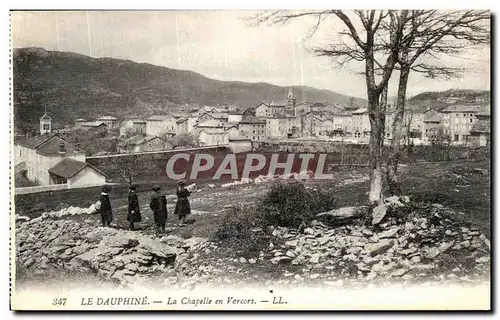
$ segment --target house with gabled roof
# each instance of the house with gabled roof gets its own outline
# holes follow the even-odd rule
[[[16,166],[23,166],[25,175],[28,179],[41,185],[47,185],[63,183],[68,183],[68,179],[74,179],[69,183],[73,186],[82,185],[84,181],[86,185],[101,185],[105,175],[94,168],[82,171],[83,169],[87,168],[85,152],[69,142],[56,133],[40,135],[30,138],[16,139],[14,147],[14,157]],[[75,168],[82,169],[77,172]],[[66,179],[66,182],[62,182],[62,179]],[[67,172],[64,174],[60,173],[63,171]],[[69,168],[63,170],[62,168]]]
[[[104,185],[106,182],[107,175],[95,167],[88,163],[75,160],[70,158],[66,158],[48,170],[51,184],[67,184],[68,188],[85,187]]]

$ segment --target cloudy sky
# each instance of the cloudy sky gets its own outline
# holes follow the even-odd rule
[[[264,25],[257,27],[249,27],[243,19],[254,13],[247,11],[180,11],[106,12],[90,11],[91,12],[11,12],[12,47],[42,47],[48,50],[69,51],[96,57],[109,57],[126,59],[179,69],[192,70],[214,79],[270,83],[284,86],[291,85],[305,85],[365,98],[366,92],[363,76],[357,75],[360,65],[352,65],[339,69],[328,59],[313,56],[308,49],[328,42],[334,32],[342,29],[342,25],[334,20],[325,22],[312,38],[306,39],[306,35],[315,22],[307,19],[299,20],[282,27]],[[457,56],[443,58],[443,64],[468,69],[462,78],[450,80],[429,80],[412,73],[408,89],[409,96],[428,90],[439,91],[454,88],[490,90],[490,48],[470,50]],[[397,81],[391,81],[390,94],[395,96]]]

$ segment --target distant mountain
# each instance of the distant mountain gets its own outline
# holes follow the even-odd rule
[[[19,48],[14,50],[13,58],[14,88],[14,108],[16,128],[36,127],[45,107],[55,123],[61,125],[72,123],[77,118],[92,119],[100,115],[112,115],[119,118],[129,115],[140,115],[147,116],[164,112],[183,104],[200,105],[210,105],[233,104],[249,107],[255,106],[262,101],[282,101],[286,99],[289,88],[265,83],[252,83],[214,80],[197,73],[185,70],[177,70],[149,64],[109,58],[92,58],[84,55],[68,52],[48,51],[42,48]],[[365,106],[366,100],[305,86],[294,86],[293,90],[298,102],[307,101],[321,101],[348,107],[352,102],[357,106]]]
[[[415,106],[419,110],[424,111],[427,107],[432,107],[437,110],[440,110],[451,104],[490,104],[490,91],[486,90],[476,90],[454,89],[450,89],[450,90],[438,92],[423,92],[408,99],[408,105]]]

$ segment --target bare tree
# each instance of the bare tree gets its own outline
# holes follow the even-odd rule
[[[387,103],[387,85],[398,59],[404,28],[408,20],[408,11],[395,11],[357,10],[353,12],[346,12],[339,10],[324,10],[320,11],[292,12],[288,11],[277,11],[258,14],[252,18],[253,22],[260,24],[266,22],[273,24],[284,24],[294,19],[306,16],[315,18],[316,22],[310,30],[307,36],[312,36],[324,20],[330,17],[338,18],[343,24],[346,29],[336,32],[336,36],[328,47],[322,48],[315,48],[316,55],[329,57],[341,67],[345,64],[352,61],[364,62],[364,72],[368,101],[368,109],[371,128],[370,135],[370,182],[369,203],[378,204],[382,199],[382,182],[381,155],[385,122],[385,110]],[[377,58],[385,61],[382,63],[377,62]],[[380,65],[380,75],[376,72]],[[379,53],[384,50],[384,54]]]
[[[125,156],[116,156],[107,158],[103,165],[106,172],[115,177],[118,177],[125,182],[130,186],[135,181],[142,175],[146,175],[149,171],[149,167],[147,166],[147,162],[142,159],[137,155],[129,155]]]
[[[398,164],[401,156],[400,145],[402,130],[402,125],[405,109],[406,93],[409,77],[411,71],[422,73],[427,77],[432,78],[440,77],[449,78],[460,74],[461,69],[442,66],[442,55],[458,53],[472,45],[481,45],[490,41],[489,26],[484,23],[490,19],[489,11],[458,11],[412,10],[408,16],[408,22],[404,27],[402,40],[400,44],[399,53],[397,57],[399,74],[398,93],[392,131],[392,141],[387,166],[387,180],[389,187],[389,192],[393,195],[400,195],[402,192],[397,173]],[[391,45],[387,45],[386,50],[392,49]],[[433,63],[431,59],[438,60]]]

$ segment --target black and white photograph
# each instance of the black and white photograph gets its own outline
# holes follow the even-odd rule
[[[10,10],[10,194],[10,288],[11,310],[143,310],[169,311],[178,310],[328,310],[332,311],[373,310],[491,310],[492,211],[491,12],[487,10],[387,9],[171,10]]]

